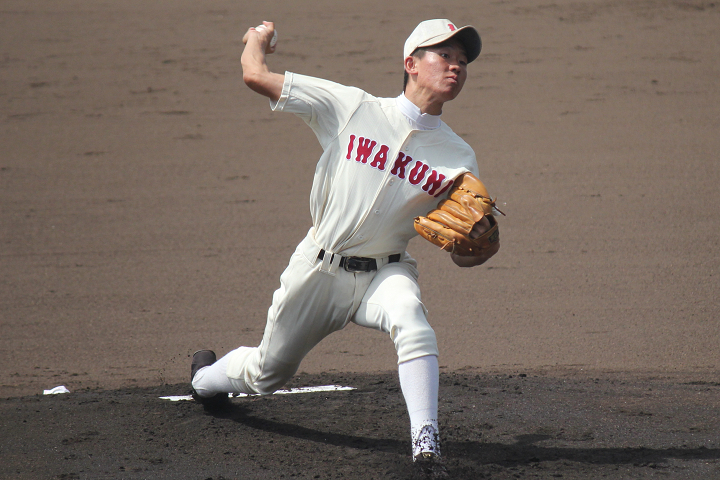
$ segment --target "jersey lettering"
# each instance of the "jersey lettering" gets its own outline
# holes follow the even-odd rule
[[[430,195],[434,195],[435,191],[441,186],[445,178],[444,174],[440,174],[433,169],[426,182],[423,186],[422,189]]]
[[[377,142],[373,140],[360,137],[358,140],[357,152],[356,161],[364,163],[367,163],[367,160],[371,154],[377,143]]]
[[[369,138],[350,135],[347,151],[346,160],[352,160],[354,151],[356,162],[367,164],[370,158],[369,166],[384,172],[387,163],[390,147],[381,143],[377,152],[373,155],[378,142]],[[407,174],[407,181],[414,186],[422,185],[422,190],[433,196],[437,197],[446,192],[453,183],[453,179],[449,180],[445,186],[441,188],[446,179],[445,175],[441,174],[423,162],[417,160]],[[406,170],[413,161],[412,157],[399,151],[390,173],[401,179],[406,179]],[[425,184],[421,183],[426,179]]]
[[[411,171],[409,175],[408,180],[412,185],[418,185],[424,178],[429,167],[429,166],[423,163],[424,162],[417,161],[415,165]]]
[[[371,167],[375,167],[382,171],[385,169],[385,165],[387,160],[387,156],[389,149],[389,147],[385,145],[381,145],[380,149],[374,157],[372,162],[370,164]]]
[[[347,155],[346,159],[349,160],[351,159],[351,156],[354,146],[355,135],[351,135],[350,137],[350,141],[348,147]]]
[[[391,169],[391,174],[395,175],[402,179],[406,178],[405,177],[405,167],[412,161],[412,157],[408,156],[401,152],[399,152],[396,160],[392,170]],[[405,160],[402,159],[405,158]]]
[[[450,186],[453,185],[454,181],[454,179],[450,179],[444,188],[441,190],[436,194],[435,195],[436,199],[438,197],[447,191]]]

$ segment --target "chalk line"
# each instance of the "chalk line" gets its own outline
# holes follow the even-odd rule
[[[297,394],[319,392],[342,391],[348,391],[355,390],[355,387],[332,385],[324,385],[326,386],[303,387],[293,388],[286,390],[279,390],[273,393],[274,395]],[[159,397],[160,399],[174,401],[180,401],[193,400],[192,395],[184,395],[180,396],[167,396]],[[232,394],[231,397],[236,398],[252,396],[260,396],[256,394],[249,394],[240,393],[236,394]]]

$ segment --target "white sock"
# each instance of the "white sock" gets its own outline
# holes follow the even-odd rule
[[[204,367],[198,370],[192,382],[192,386],[200,397],[211,397],[216,394],[224,392],[229,393],[233,393],[234,389],[227,376],[226,371],[229,360],[229,355],[226,355],[219,359],[212,365]]]
[[[413,458],[424,452],[432,452],[440,456],[440,445],[437,415],[438,407],[439,371],[437,356],[427,355],[399,364],[399,374],[400,384],[410,417]]]

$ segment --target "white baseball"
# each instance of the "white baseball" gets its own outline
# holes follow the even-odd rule
[[[273,35],[273,36],[270,41],[269,46],[271,48],[275,46],[277,42],[278,37],[277,30],[274,30]],[[266,29],[268,28],[264,25],[262,24],[254,28],[257,30]]]

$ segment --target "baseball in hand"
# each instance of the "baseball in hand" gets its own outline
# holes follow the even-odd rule
[[[278,37],[277,30],[273,30],[273,35],[269,43],[269,47],[271,48],[275,46],[277,42]],[[262,24],[254,28],[257,30],[266,30],[267,28],[266,26]]]
[[[266,53],[272,53],[272,50],[275,46],[277,42],[278,37],[277,30],[273,30],[273,36],[270,41],[266,49]],[[257,31],[265,30],[268,28],[263,24],[253,28]],[[250,30],[244,35],[242,40],[244,45],[247,43],[248,37]]]

